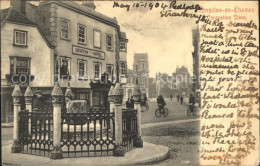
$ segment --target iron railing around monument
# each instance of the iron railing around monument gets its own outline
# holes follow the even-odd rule
[[[126,151],[129,151],[133,149],[133,142],[134,140],[137,136],[137,110],[129,109],[123,109],[122,112],[122,130],[123,135],[122,137],[123,141],[123,145],[126,147]]]
[[[22,146],[22,153],[32,154],[37,155],[46,156],[50,156],[50,153],[53,146],[53,115],[52,111],[41,110],[30,112],[26,110],[21,110],[19,113],[19,141]]]
[[[96,156],[102,156],[113,155],[113,151],[115,142],[115,128],[114,113],[104,112],[89,112],[85,113],[70,113],[62,114],[62,122],[61,126],[62,136],[61,145],[63,153],[63,157],[73,157]]]

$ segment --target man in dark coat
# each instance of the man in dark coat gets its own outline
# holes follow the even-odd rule
[[[163,97],[161,96],[163,95],[159,95],[157,99],[157,103],[160,111],[165,109],[164,108],[164,107],[166,104]]]
[[[133,108],[134,110],[134,102],[133,95],[130,100],[132,110]]]
[[[183,102],[183,96],[181,96],[180,98],[181,106]]]
[[[126,102],[126,108],[129,109],[131,108],[131,102],[129,97],[128,100]]]

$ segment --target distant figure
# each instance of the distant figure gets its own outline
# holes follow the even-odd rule
[[[164,107],[166,104],[163,97],[161,96],[163,95],[159,95],[157,99],[157,103],[160,111],[160,113],[162,109],[164,112]]]
[[[170,98],[172,102],[173,95],[171,93]]]
[[[131,102],[129,97],[128,100],[126,102],[126,108],[129,109],[131,108]]]
[[[180,100],[181,106],[183,102],[183,95],[182,97],[181,95]]]
[[[132,110],[133,108],[134,110],[134,102],[133,95],[130,100]]]
[[[144,102],[145,104],[147,102],[147,98],[145,93],[143,98]]]
[[[180,98],[179,93],[177,96],[177,100],[179,103]]]
[[[194,105],[195,103],[195,99],[192,94],[190,94],[189,103],[190,104]]]

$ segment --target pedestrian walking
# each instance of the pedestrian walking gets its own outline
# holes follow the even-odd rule
[[[178,103],[180,98],[179,94],[178,93],[177,98]]]
[[[170,98],[172,102],[173,95],[171,93]]]
[[[128,100],[126,102],[126,108],[129,109],[131,108],[131,102],[129,97]]]
[[[180,100],[181,106],[183,102],[183,95],[182,97],[181,95]]]
[[[133,108],[134,110],[134,102],[133,95],[130,100],[132,110]]]

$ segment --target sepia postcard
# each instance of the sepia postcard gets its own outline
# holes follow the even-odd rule
[[[1,28],[1,165],[112,165],[203,166],[233,165],[238,166],[260,166],[259,113],[259,1],[233,0],[226,1],[188,0],[149,1],[103,0],[4,0],[0,2]]]

